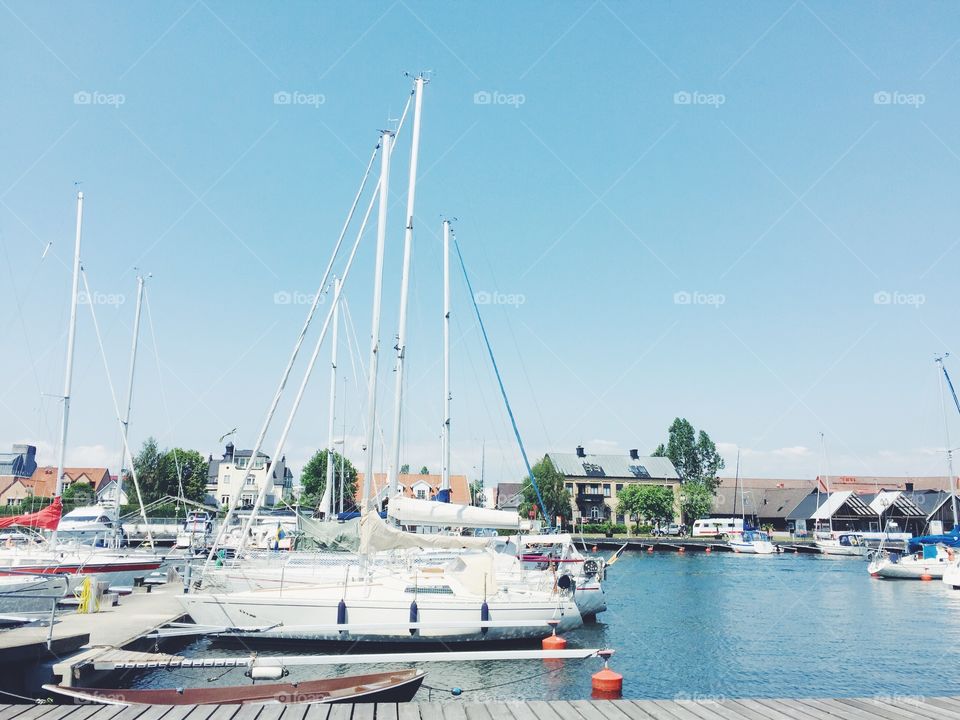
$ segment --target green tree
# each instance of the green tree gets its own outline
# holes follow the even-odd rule
[[[692,525],[694,521],[708,514],[712,505],[714,491],[704,481],[694,480],[681,485],[681,510],[687,524]]]
[[[326,474],[328,450],[323,449],[316,452],[303,468],[300,480],[302,488],[302,503],[315,506],[319,504],[326,486]],[[341,472],[343,479],[343,506],[345,510],[352,510],[355,506],[354,500],[357,480],[357,471],[351,462],[335,450],[332,457],[333,465],[334,491],[332,497],[333,507],[339,508],[340,502]]]
[[[165,496],[179,497],[182,491],[184,499],[202,503],[205,493],[209,463],[206,458],[197,451],[178,448],[160,450],[156,440],[151,437],[146,440],[134,460],[134,467],[144,503],[152,502]],[[124,478],[126,495],[132,502],[136,502],[136,492],[133,485],[133,475],[125,472]]]
[[[429,470],[426,466],[422,466],[419,473],[421,475],[430,475]]]
[[[88,506],[94,504],[96,496],[93,486],[89,483],[85,482],[74,482],[65,489],[62,494],[62,501],[65,503],[71,503],[76,507]]]
[[[672,488],[657,485],[635,484],[629,484],[618,495],[618,514],[642,519],[656,523],[673,521],[675,512],[674,494]]]
[[[400,470],[400,474],[403,475],[408,475],[410,472],[410,465],[408,464],[402,464]]]
[[[558,515],[568,522],[572,516],[570,493],[566,490],[565,485],[566,478],[555,467],[547,455],[532,467],[532,472],[545,504],[545,508],[538,508],[539,513],[549,520],[549,524],[553,525]],[[520,514],[525,517],[534,506],[539,504],[535,489],[527,476],[523,481],[522,490],[523,500],[519,509]]]
[[[704,483],[713,494],[719,484],[718,471],[724,468],[724,461],[717,451],[714,443],[707,433],[701,429],[698,433],[686,418],[676,418],[670,426],[667,445],[660,444],[653,453],[654,456],[666,457],[670,459],[684,483],[694,481]]]

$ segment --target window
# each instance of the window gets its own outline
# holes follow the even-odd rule
[[[230,483],[230,476],[228,475],[224,475],[222,480],[222,484],[225,485],[229,485]]]
[[[638,478],[649,478],[651,477],[647,469],[642,465],[637,464],[628,466],[629,471]]]
[[[13,506],[18,505],[22,502],[20,498],[8,498],[6,502],[7,506]]]
[[[243,457],[237,457],[235,462],[236,468],[241,469],[245,468],[247,465],[247,458]]]
[[[230,496],[228,495],[225,495],[221,496],[221,505],[226,506],[228,506],[230,502]]]
[[[255,485],[255,479],[252,475],[246,477],[245,484],[247,486],[251,486]]]
[[[623,484],[619,483],[617,484],[616,485],[616,492],[619,494],[623,489]]]
[[[426,499],[426,493],[425,489],[421,488],[420,488],[416,490],[416,497],[419,499]]]
[[[595,505],[590,508],[590,516],[592,520],[596,520],[600,519],[600,512],[599,508]]]
[[[568,492],[572,492],[573,490],[573,483],[567,483],[565,484],[565,488]]]
[[[603,487],[603,495],[608,498],[611,497],[611,488],[610,484],[604,484]]]

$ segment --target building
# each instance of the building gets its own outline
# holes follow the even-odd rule
[[[129,503],[129,497],[126,484],[122,489],[116,476],[110,476],[109,480],[99,483],[96,489],[96,495],[97,503],[106,507],[112,508],[117,507],[119,498],[119,505],[122,506]],[[132,480],[129,484],[132,486]]]
[[[13,444],[11,453],[0,453],[0,487],[9,484],[14,480],[20,478],[30,478],[36,469],[36,447],[28,444]]]
[[[434,498],[439,490],[442,480],[442,476],[438,474],[399,474],[398,482],[404,496],[413,498],[430,500]],[[450,475],[451,503],[467,505],[471,505],[471,494],[467,477],[463,475]],[[386,495],[387,477],[385,473],[374,473],[373,495]],[[355,502],[359,505],[363,491],[364,473],[358,473],[355,490]]]
[[[274,464],[266,453],[258,452],[255,460],[251,462],[252,450],[236,450],[233,442],[228,442],[222,457],[218,460],[210,459],[206,491],[220,506],[228,506],[232,496],[238,493],[238,502],[240,507],[253,506],[263,487],[267,486],[264,505],[271,508],[283,500],[292,498],[293,484],[293,473],[286,465],[285,456]]]
[[[744,517],[760,527],[772,526],[774,530],[780,531],[789,530],[788,515],[812,492],[808,482],[804,481],[805,487],[788,488],[776,486],[770,488],[764,484],[756,485],[756,479],[742,478],[736,486],[723,483],[716,489],[710,512],[711,517]]]
[[[617,514],[618,495],[625,487],[635,484],[663,485],[673,490],[678,517],[680,510],[680,478],[670,460],[665,457],[642,456],[634,449],[623,455],[603,454],[589,454],[579,445],[574,453],[560,453],[552,452],[547,455],[553,465],[565,478],[565,486],[570,494],[574,520],[582,519],[587,522],[609,520],[615,518],[617,522],[624,522],[623,516]]]
[[[79,482],[89,484],[96,492],[102,483],[108,483],[111,477],[108,468],[73,467],[63,469],[63,489]],[[38,497],[54,497],[56,490],[56,466],[37,466],[32,475],[25,483],[30,490],[32,495]]]
[[[522,483],[500,483],[497,487],[497,494],[495,508],[501,510],[514,512],[518,512],[523,500]]]
[[[886,490],[875,493],[861,494],[851,490],[836,491],[831,493],[812,491],[787,516],[789,529],[800,534],[830,527],[836,530],[867,532],[889,531],[921,535],[928,532],[931,521],[939,521],[943,530],[950,530],[953,526],[950,492],[934,490],[912,490]]]
[[[16,478],[0,481],[0,506],[13,506],[20,505],[26,500],[32,496],[30,490],[25,483],[23,478]]]

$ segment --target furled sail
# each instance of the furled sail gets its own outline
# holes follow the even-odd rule
[[[515,530],[531,530],[531,521],[522,519],[514,512],[503,511],[451,503],[443,503],[404,497],[391,498],[388,508],[388,515],[404,525],[421,525],[446,527],[491,528]]]
[[[490,539],[473,537],[432,534],[409,533],[387,525],[377,513],[369,512],[360,517],[360,552],[369,553],[402,549],[450,549],[479,548],[489,546]]]
[[[14,526],[31,527],[39,529],[54,530],[58,527],[61,518],[62,510],[61,500],[59,496],[54,498],[52,504],[36,512],[0,518],[0,529]]]

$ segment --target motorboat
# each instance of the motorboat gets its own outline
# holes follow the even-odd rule
[[[815,539],[815,545],[824,555],[865,557],[869,548],[862,534],[851,532],[836,532],[828,537]]]

